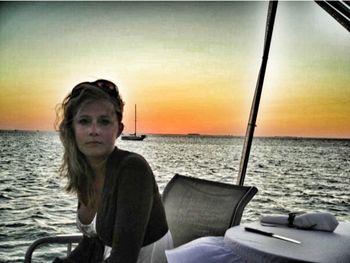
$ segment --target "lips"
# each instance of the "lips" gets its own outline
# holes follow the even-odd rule
[[[91,141],[84,143],[87,145],[96,145],[103,144],[101,142],[97,141]]]

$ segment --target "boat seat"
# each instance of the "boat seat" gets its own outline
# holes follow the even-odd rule
[[[162,199],[164,205],[169,228],[172,234],[175,247],[179,246],[200,237],[209,236],[223,236],[228,228],[240,224],[241,219],[244,208],[257,192],[257,188],[253,186],[242,186],[212,181],[176,174],[169,182],[166,186],[163,192]]]

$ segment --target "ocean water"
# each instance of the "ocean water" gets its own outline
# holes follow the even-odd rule
[[[339,221],[350,221],[350,140],[275,138],[256,138],[253,143],[245,184],[255,186],[260,190],[244,211],[242,223],[258,220],[261,216],[269,214],[285,214],[295,210],[308,212],[323,211],[333,213]],[[37,238],[58,234],[76,233],[75,220],[76,200],[74,196],[66,194],[63,190],[65,183],[57,174],[62,155],[62,148],[57,133],[27,132],[0,132],[0,262],[23,262],[25,252],[28,246]],[[243,142],[243,138],[229,137],[210,137],[162,136],[149,136],[144,142],[122,141],[117,142],[118,147],[140,153],[148,160],[154,172],[161,192],[175,173],[229,183],[236,183]],[[47,257],[61,254],[65,247],[44,247],[35,252],[33,262],[50,262]]]

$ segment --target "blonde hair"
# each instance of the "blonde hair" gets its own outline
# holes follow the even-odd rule
[[[95,180],[95,174],[85,157],[78,148],[76,143],[73,125],[73,120],[81,106],[87,102],[99,100],[111,102],[113,105],[119,122],[122,122],[124,103],[117,90],[116,96],[112,96],[100,87],[93,84],[98,81],[91,83],[85,82],[80,84],[80,89],[77,95],[73,88],[72,91],[57,108],[56,129],[58,128],[59,136],[64,148],[63,159],[59,172],[60,176],[67,178],[66,192],[77,193],[79,201],[81,201],[88,206],[95,206],[96,195],[93,184]]]

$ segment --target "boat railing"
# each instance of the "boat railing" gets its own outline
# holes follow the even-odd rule
[[[25,255],[25,259],[24,263],[31,263],[32,261],[32,257],[34,250],[41,246],[51,244],[67,244],[67,254],[68,256],[71,252],[72,248],[72,244],[80,242],[83,236],[84,235],[77,233],[79,234],[72,234],[58,235],[46,237],[41,238],[34,241],[27,250]]]

